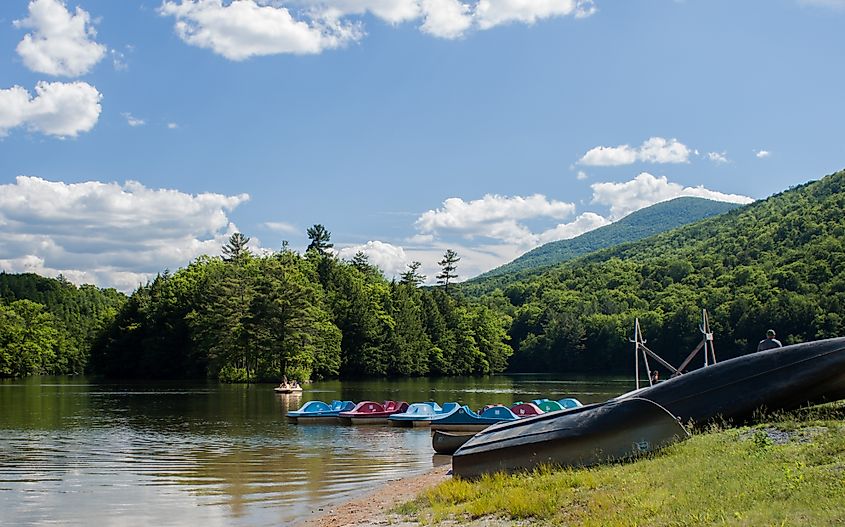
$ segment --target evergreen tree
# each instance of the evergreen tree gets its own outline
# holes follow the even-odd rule
[[[330,243],[331,233],[321,224],[315,224],[315,225],[307,229],[307,236],[311,241],[307,248],[307,252],[313,250],[322,255],[325,255],[327,251],[333,247],[333,243]]]
[[[240,233],[235,232],[231,235],[226,245],[222,246],[223,259],[226,261],[238,261],[244,256],[250,254],[250,250],[246,247],[250,240],[250,238]]]
[[[448,288],[450,281],[455,279],[458,276],[456,272],[456,265],[460,260],[456,252],[449,248],[444,255],[444,258],[437,264],[441,266],[441,273],[437,275],[438,284],[443,284],[445,292],[448,292]]]
[[[407,265],[408,269],[400,275],[401,283],[415,287],[416,287],[425,282],[427,276],[417,273],[422,264],[418,261],[414,261]]]

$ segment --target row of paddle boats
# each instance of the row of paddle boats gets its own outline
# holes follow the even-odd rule
[[[381,403],[373,401],[364,401],[357,403],[350,401],[309,401],[296,411],[287,412],[288,421],[298,424],[318,423],[363,424],[389,424],[393,426],[420,427],[430,427],[432,431],[475,432],[482,430],[493,424],[581,406],[580,402],[572,397],[558,400],[538,399],[531,402],[519,402],[510,407],[499,405],[490,405],[478,412],[455,402],[448,402],[441,406],[435,402],[414,403],[410,405],[406,402],[388,401]]]

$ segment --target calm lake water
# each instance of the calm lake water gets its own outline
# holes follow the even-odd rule
[[[325,382],[310,384],[301,396],[276,395],[270,385],[222,385],[211,383],[97,383],[82,377],[42,377],[0,382],[0,525],[221,525],[268,526],[289,525],[387,481],[422,472],[449,459],[432,455],[429,430],[377,426],[289,425],[283,415],[310,400],[355,400],[457,401],[477,408],[489,403],[509,403],[537,398],[574,396],[585,403],[605,400],[633,388],[631,379],[558,378],[547,376],[495,376],[482,378],[419,379],[395,381]]]

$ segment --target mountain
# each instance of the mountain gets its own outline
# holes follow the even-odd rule
[[[703,308],[708,310],[719,360],[755,351],[766,330],[772,327],[785,344],[845,335],[845,202],[845,170],[722,214],[645,239],[592,253],[506,284],[479,300],[511,318],[509,333],[514,352],[510,365],[511,371],[628,372],[632,369],[629,338],[635,319],[639,319],[650,348],[677,365],[702,339],[698,326]]]
[[[499,279],[491,282],[491,278],[506,276],[510,279],[523,277],[583,255],[624,243],[635,241],[735,209],[740,205],[733,203],[728,203],[693,197],[681,197],[644,208],[634,212],[612,224],[604,226],[571,239],[554,241],[533,249],[509,263],[482,274],[465,282],[460,288],[466,293],[491,290],[483,284],[491,285],[499,283]]]

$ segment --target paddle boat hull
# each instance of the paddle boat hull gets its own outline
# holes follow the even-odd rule
[[[357,404],[352,410],[341,412],[338,415],[338,420],[341,424],[354,425],[370,425],[387,424],[389,415],[406,411],[408,407],[408,402],[386,401],[384,404],[371,401],[364,401]]]
[[[351,401],[339,401],[335,400],[330,403],[326,403],[321,401],[309,401],[296,411],[288,412],[286,416],[289,422],[296,424],[336,424],[339,412],[351,410],[356,405]]]
[[[459,406],[456,402],[451,402],[445,403],[442,407],[435,402],[412,403],[405,412],[390,415],[388,419],[391,426],[402,427],[428,427],[433,419],[449,413]]]
[[[497,406],[489,407],[479,414],[475,413],[468,406],[460,406],[449,413],[432,420],[430,426],[433,434],[435,430],[454,432],[478,432],[494,424],[504,421],[509,421],[519,419],[509,408],[502,406]]]

